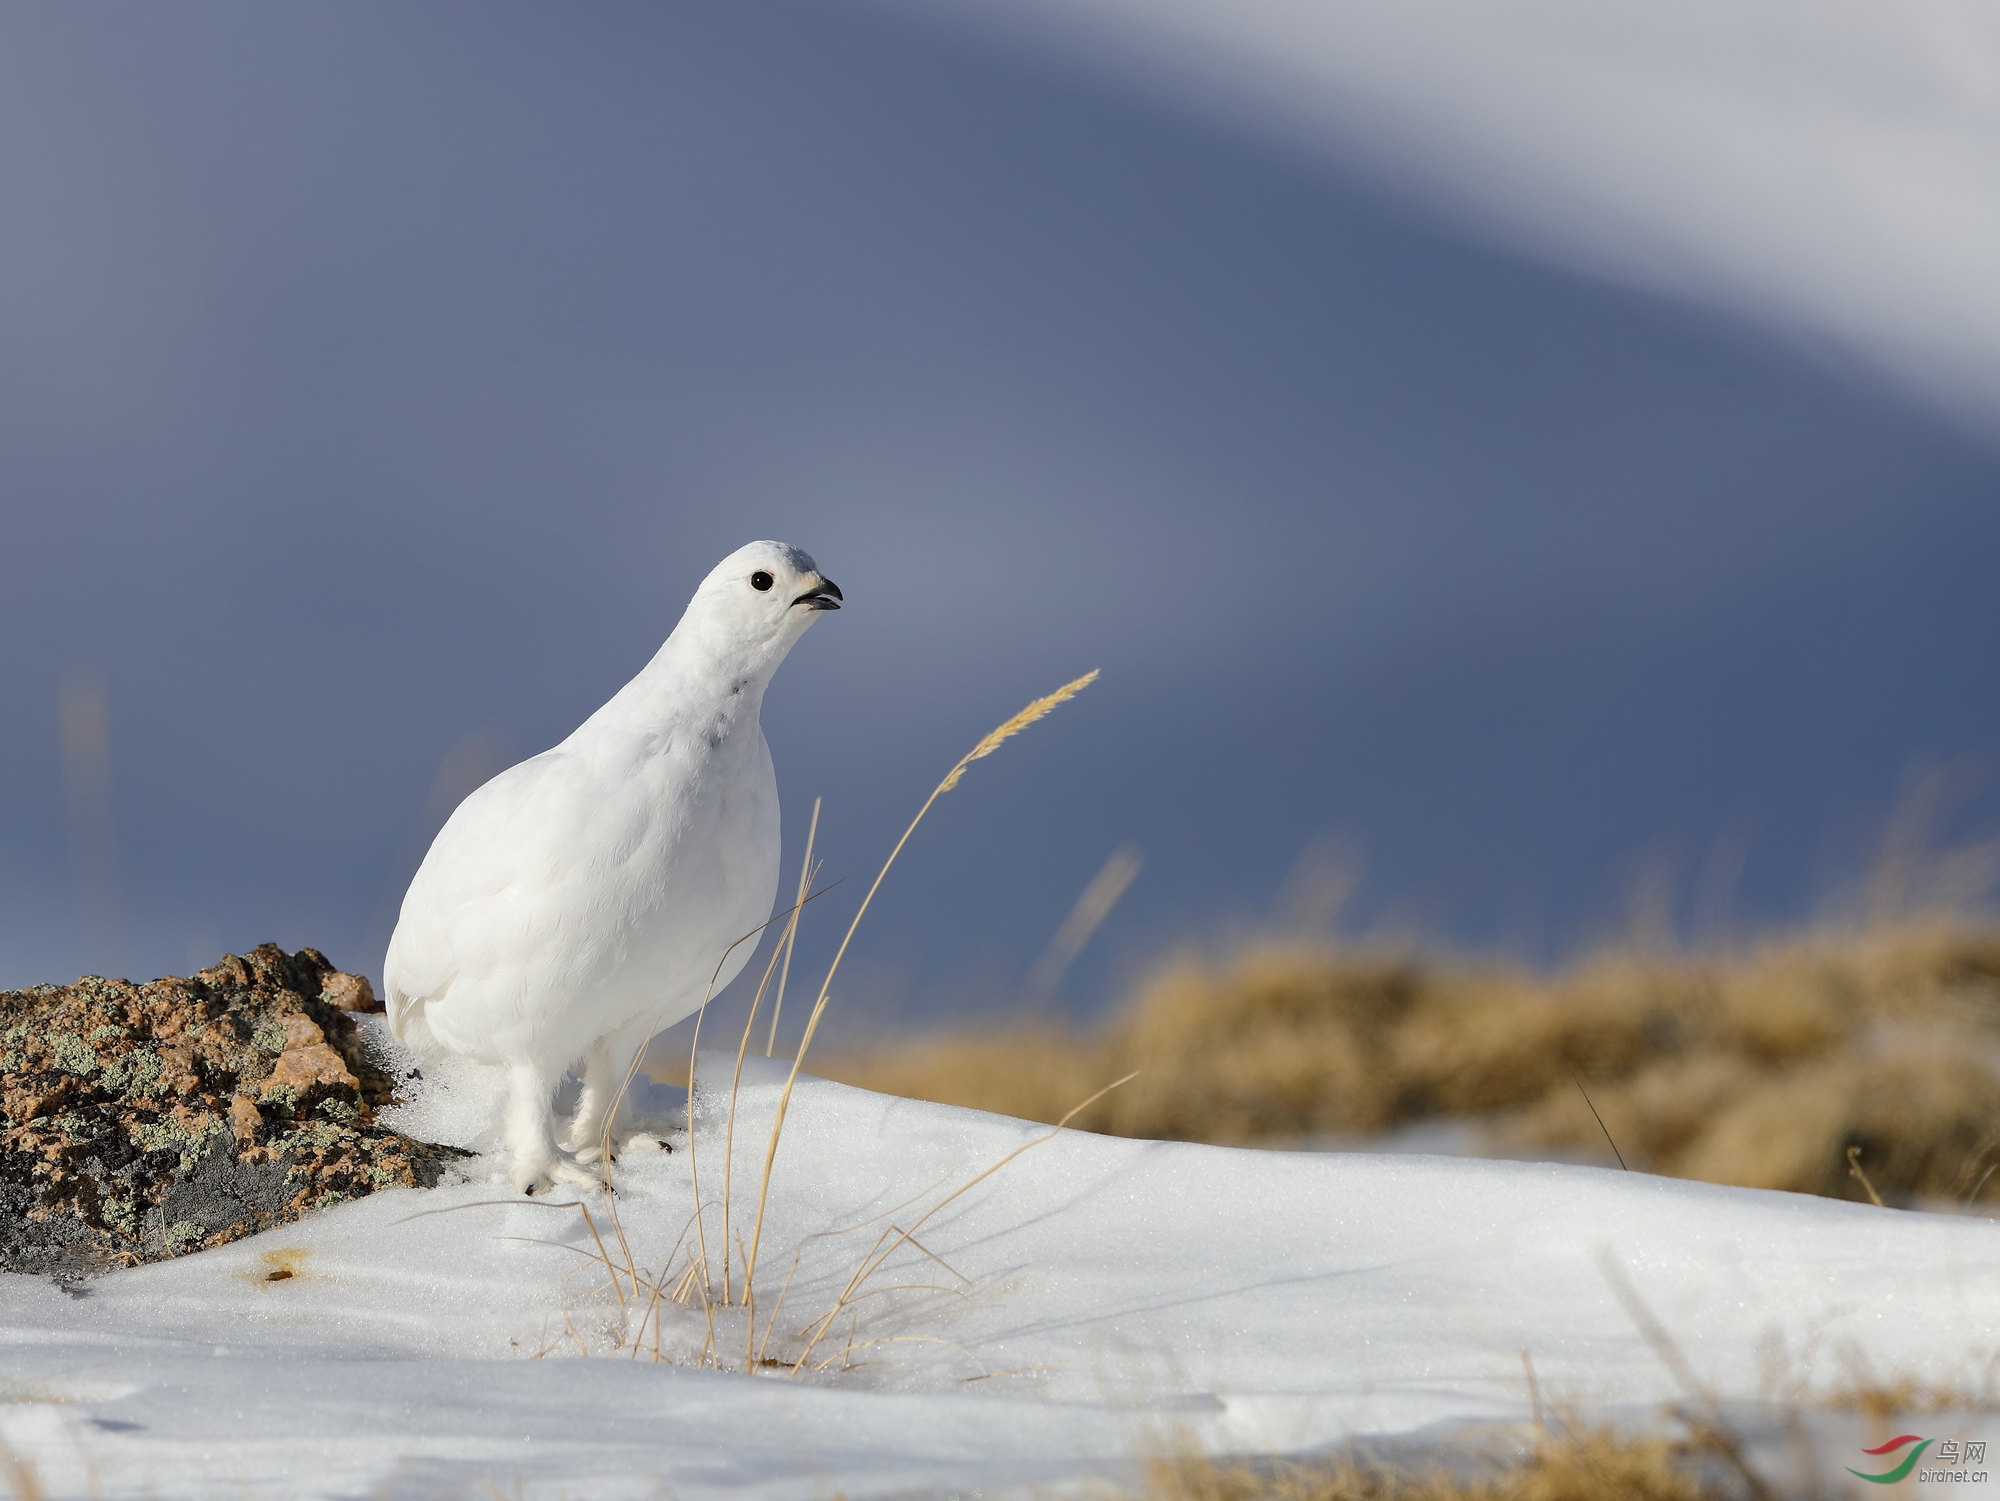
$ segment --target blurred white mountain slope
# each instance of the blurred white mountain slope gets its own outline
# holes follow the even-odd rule
[[[1579,269],[1753,316],[1841,356],[1857,356],[1984,428],[2000,419],[2000,10],[1974,0],[1681,0],[1669,5],[1622,0],[1025,0],[998,9],[957,0],[895,0],[1066,48],[1180,99],[1225,112],[1374,170],[1531,251]]]

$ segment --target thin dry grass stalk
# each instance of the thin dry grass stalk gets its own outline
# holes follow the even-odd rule
[[[643,1290],[644,1278],[624,1232],[609,1174],[614,1155],[613,1133],[620,1108],[644,1060],[648,1045],[643,1042],[630,1059],[599,1135],[599,1187],[612,1231],[624,1258],[622,1275],[633,1284],[635,1296]],[[689,1078],[692,1085],[694,1052],[698,1050],[701,1027],[723,967],[737,947],[758,937],[773,921],[786,920],[794,928],[801,908],[815,896],[803,896],[800,901],[732,942],[718,960],[697,1011],[690,1057]],[[698,1238],[699,1254],[691,1269],[698,1271],[705,1288],[710,1274],[702,1209],[694,1129],[694,1093],[690,1086],[687,1099],[688,1160],[695,1211],[690,1220]],[[585,1205],[552,1205],[579,1208],[594,1239],[598,1239],[600,1258],[611,1274],[611,1288],[617,1294],[622,1314],[630,1321],[620,1284],[621,1267],[610,1258]],[[727,1183],[725,1179],[724,1266],[725,1302],[728,1294],[727,1219]],[[756,994],[760,1001],[779,951],[774,947],[772,964],[768,962]],[[650,1313],[657,1312],[658,1287],[647,1305]],[[737,1068],[740,1079],[743,1049],[739,1049]],[[749,1040],[746,1026],[744,1048]],[[734,1101],[732,1094],[732,1133]]]
[[[989,755],[1004,742],[1086,688],[1099,674],[1095,670],[1030,703],[981,739],[949,772],[928,796],[890,852],[851,921],[820,986],[787,1080],[780,1094],[773,1121],[760,1180],[758,1204],[745,1267],[746,1302],[753,1311],[751,1322],[754,1328],[754,1272],[760,1248],[772,1169],[798,1074],[825,1010],[832,984],[855,933],[874,898],[906,844],[938,798],[958,785],[968,765]]]
[[[1051,1000],[1062,977],[1135,880],[1144,862],[1136,848],[1128,845],[1115,849],[1075,902],[1049,944],[1028,974],[1027,993],[1031,1005]]]
[[[796,929],[803,898],[794,908],[787,923],[785,937],[773,950],[752,1000],[740,1040],[733,1073],[725,1134],[723,1178],[722,1223],[724,1247],[723,1302],[726,1307],[731,1301],[730,1263],[729,1258],[733,1173],[733,1147],[737,1107],[744,1061],[762,1000],[780,956],[786,952],[787,941]],[[694,1059],[691,1054],[689,1101],[693,1099]],[[691,1161],[694,1153],[693,1134],[690,1128],[689,1149]],[[698,1195],[695,1213],[701,1212]]]
[[[844,1309],[850,1306],[867,1282],[903,1245],[911,1245],[956,1277],[960,1275],[915,1241],[915,1232],[954,1201],[1028,1151],[1058,1136],[1074,1117],[1136,1076],[1129,1074],[1104,1087],[1072,1108],[1050,1131],[1019,1146],[933,1204],[906,1231],[891,1225],[868,1255],[863,1258],[828,1312],[808,1328],[811,1335],[793,1367],[794,1374],[804,1366],[817,1344]]]
[[[809,832],[798,899],[786,915],[786,928],[762,975],[746,1017],[733,1072],[726,1125],[722,1214],[725,1255],[723,1271],[723,1303],[730,1304],[729,1246],[731,1235],[731,1193],[733,1181],[733,1143],[743,1067],[759,1008],[781,953],[787,962],[804,907],[833,888],[832,884],[815,893],[809,889],[819,867],[812,863],[812,850],[819,809],[816,799],[812,826]],[[688,1070],[690,1112],[692,1108],[696,1053],[691,1047]],[[689,1150],[691,1165],[695,1147],[690,1113]],[[699,1193],[695,1193],[695,1214],[701,1213]],[[778,1001],[782,1001],[782,976]],[[735,1239],[740,1249],[740,1232]]]
[[[1003,743],[1046,716],[1056,707],[1074,697],[1098,678],[1099,672],[1094,670],[1027,705],[980,740],[971,751],[954,766],[932,795],[932,801],[938,795],[955,788],[971,763],[989,756]]]
[[[1724,1416],[1719,1399],[1698,1375],[1680,1347],[1638,1293],[1610,1252],[1599,1252],[1599,1264],[1606,1281],[1655,1354],[1681,1388],[1687,1403],[1678,1413],[1701,1449],[1722,1459],[1738,1477],[1752,1501],[1776,1501],[1775,1492],[1749,1462],[1744,1446]]]
[[[1849,1173],[1862,1187],[1875,1207],[1885,1207],[1881,1197],[1861,1164],[1862,1151],[1859,1145],[1850,1144],[1846,1150],[1846,1156],[1849,1166]]]
[[[804,895],[792,906],[731,943],[719,960],[697,1011],[689,1051],[686,1104],[687,1157],[703,1288],[709,1287],[710,1270],[700,1188],[694,1114],[695,1100],[695,1068],[703,1022],[722,969],[734,949],[757,937],[774,922],[787,921],[787,934],[794,932],[803,907],[832,889],[832,885],[819,892]],[[732,1086],[724,1166],[723,1235],[724,1257],[724,1304],[729,1302],[729,1228],[728,1213],[736,1097],[751,1028],[781,948],[776,946],[759,983],[736,1060],[736,1078]],[[603,1144],[601,1185],[616,1225],[616,1208],[609,1179],[610,1132],[617,1110],[641,1065],[649,1044],[642,1043],[630,1063],[611,1111],[607,1116]]]
[[[2000,1345],[1969,1353],[1955,1366],[1944,1369],[1880,1371],[1861,1343],[1847,1339],[1827,1347],[1814,1337],[1795,1350],[1776,1334],[1769,1336],[1760,1354],[1765,1402],[1792,1411],[1825,1410],[1857,1413],[1875,1421],[1903,1423],[1943,1413],[1977,1413],[2000,1417]],[[1839,1373],[1830,1380],[1822,1374],[1828,1356]]]
[[[710,1275],[699,1175],[695,1127],[695,1059],[698,1054],[701,1030],[716,981],[734,949],[763,931],[768,922],[733,942],[718,961],[695,1017],[689,1052],[689,1083],[686,1096],[687,1155],[694,1208],[693,1216],[699,1251],[702,1284],[706,1292]],[[607,1119],[607,1143],[603,1163],[602,1187],[608,1201],[611,1197],[608,1139],[609,1122],[617,1115],[615,1106]],[[640,1066],[645,1050],[643,1043],[628,1068],[620,1099]],[[727,1254],[727,1240],[724,1236],[725,1258]]]
[[[44,1494],[36,1469],[0,1438],[0,1474],[9,1482],[9,1493],[20,1501],[42,1501]]]
[[[788,924],[783,941],[783,960],[766,1043],[765,1057],[773,1056],[797,930],[797,908],[792,919]],[[797,897],[797,906],[803,907],[808,890],[814,877],[813,853],[822,800],[816,796],[809,826]]]

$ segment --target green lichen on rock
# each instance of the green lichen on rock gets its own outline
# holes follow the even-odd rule
[[[177,1156],[179,1172],[190,1172],[204,1155],[210,1138],[230,1133],[228,1123],[206,1114],[180,1116],[170,1115],[159,1120],[138,1122],[131,1129],[131,1139],[143,1151],[151,1153],[172,1153]]]
[[[52,1034],[49,1039],[49,1056],[55,1068],[71,1074],[85,1077],[97,1071],[100,1065],[97,1054],[75,1033],[64,1032]]]
[[[135,1047],[117,1056],[103,1071],[103,1082],[106,1088],[122,1093],[147,1093],[158,1081],[162,1066],[159,1054],[147,1047]]]
[[[392,1081],[371,1058],[346,1005],[373,1006],[365,980],[341,974],[317,952],[264,946],[185,979],[169,977],[143,985],[97,977],[0,993],[0,1269],[74,1277],[214,1246],[382,1188],[432,1185],[458,1152],[411,1139],[378,1123],[374,1111],[393,1099]]]
[[[293,1086],[286,1084],[268,1085],[261,1093],[258,1100],[261,1106],[283,1117],[289,1117],[294,1113],[298,1102],[297,1091]]]

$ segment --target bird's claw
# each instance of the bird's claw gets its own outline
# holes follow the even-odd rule
[[[511,1176],[514,1188],[528,1196],[551,1192],[559,1183],[584,1188],[600,1187],[600,1176],[566,1156],[560,1155],[543,1163],[517,1163]]]
[[[625,1154],[638,1153],[670,1152],[672,1148],[663,1138],[646,1132],[633,1132],[618,1142],[611,1155],[612,1162]],[[601,1162],[604,1158],[603,1139],[600,1135],[581,1145],[571,1144],[565,1149],[576,1162],[589,1165]]]

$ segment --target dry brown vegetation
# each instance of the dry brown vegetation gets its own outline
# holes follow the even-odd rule
[[[1524,1460],[1416,1471],[1343,1459],[1312,1463],[1244,1464],[1185,1455],[1154,1460],[1145,1467],[1143,1501],[1606,1501],[1706,1501],[1743,1494],[1742,1486],[1722,1487],[1703,1481],[1687,1448],[1658,1435],[1629,1435],[1601,1427],[1546,1435]]]
[[[1656,1326],[1647,1334],[1683,1386],[1684,1400],[1664,1407],[1646,1427],[1634,1428],[1594,1422],[1567,1406],[1544,1411],[1537,1393],[1533,1426],[1469,1430],[1463,1442],[1398,1460],[1362,1450],[1298,1459],[1210,1458],[1187,1446],[1162,1446],[1143,1462],[1133,1501],[1601,1501],[1774,1501],[1851,1493],[1825,1484],[1843,1465],[1823,1452],[1807,1420],[1814,1414],[1837,1413],[1865,1419],[1877,1437],[1907,1430],[1923,1416],[1949,1412],[1995,1416],[2000,1357],[1943,1380],[1880,1380],[1854,1350],[1844,1379],[1832,1387],[1812,1384],[1790,1365],[1773,1372],[1766,1406],[1743,1413],[1766,1428],[1760,1449],[1733,1425],[1715,1397],[1692,1377],[1670,1336]]]
[[[2000,931],[1941,921],[1785,938],[1719,957],[1600,954],[1550,977],[1502,964],[1282,944],[1255,945],[1224,961],[1182,956],[1147,979],[1107,1027],[1085,1033],[1046,1019],[910,1039],[819,1061],[818,1072],[874,1089],[1051,1122],[1106,1080],[1135,1069],[1140,1076],[1078,1118],[1080,1128],[1130,1136],[1246,1144],[1365,1138],[1430,1118],[1473,1120],[1492,1149],[1610,1160],[1606,1129],[1632,1168],[1712,1181],[1862,1199],[1871,1187],[1888,1203],[2000,1203]]]

